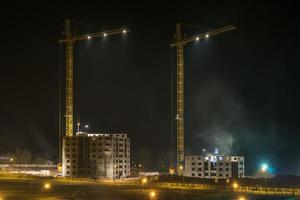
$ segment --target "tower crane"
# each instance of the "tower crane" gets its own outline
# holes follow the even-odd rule
[[[89,40],[95,38],[104,37],[104,38],[112,35],[125,34],[129,32],[129,30],[125,28],[114,29],[112,30],[92,33],[90,34],[74,35],[71,31],[70,20],[66,20],[65,25],[64,38],[60,40],[59,41],[60,44],[65,44],[66,52],[66,62],[65,60],[66,69],[65,67],[66,72],[65,77],[66,75],[65,101],[65,119],[66,117],[65,124],[65,132],[66,132],[65,136],[68,137],[72,137],[73,135],[73,46],[75,42],[78,42],[84,40]],[[61,139],[62,133],[60,133],[60,157],[61,155]]]
[[[177,23],[176,26],[175,41],[171,45],[172,48],[176,48],[176,58],[177,62],[176,71],[176,119],[175,117],[176,123],[176,170],[178,175],[184,175],[184,160],[185,156],[184,141],[184,46],[192,42],[201,40],[229,31],[236,29],[235,25],[231,25],[220,28],[203,33],[189,37],[185,38],[182,37],[181,27],[181,23]]]

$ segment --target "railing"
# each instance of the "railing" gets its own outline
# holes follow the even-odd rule
[[[210,190],[218,188],[214,185],[202,184],[195,184],[179,183],[155,183],[154,186],[166,188],[178,189],[193,190]]]
[[[230,192],[249,193],[263,195],[287,196],[300,196],[300,188],[285,188],[265,187],[259,187],[245,186],[241,186],[236,189],[231,188],[233,187],[219,185],[199,184],[176,183],[156,183],[152,185],[155,186],[170,189],[194,190],[221,190]]]
[[[269,195],[274,195],[291,196],[300,196],[300,189],[298,188],[285,188],[267,187],[257,187],[241,186],[240,188],[236,190],[237,192],[250,193],[258,194]]]

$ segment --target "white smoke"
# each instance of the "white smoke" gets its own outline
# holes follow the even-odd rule
[[[239,135],[241,130],[244,127],[245,113],[243,106],[239,97],[231,86],[220,80],[210,80],[207,81],[198,89],[191,106],[193,109],[190,111],[192,116],[192,126],[193,136],[198,140],[192,141],[195,147],[195,141],[200,145],[211,150],[216,147],[220,148],[220,153],[229,154],[231,153],[236,141],[235,139],[235,135]]]

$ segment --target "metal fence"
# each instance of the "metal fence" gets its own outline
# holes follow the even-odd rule
[[[237,189],[238,192],[250,193],[266,195],[274,195],[291,196],[300,196],[300,189],[298,188],[285,188],[267,187],[256,187],[242,186]]]
[[[259,187],[245,186],[241,186],[235,189],[234,189],[230,186],[215,185],[203,184],[197,184],[177,183],[155,183],[154,185],[158,187],[170,189],[194,190],[216,190],[232,192],[245,193],[249,193],[263,195],[285,196],[300,196],[300,188],[285,188],[265,187]]]

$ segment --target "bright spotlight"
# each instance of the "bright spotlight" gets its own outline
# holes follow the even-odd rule
[[[124,33],[122,34],[126,34],[127,32],[127,30],[125,28],[122,32]]]
[[[87,39],[91,39],[91,36],[87,36]]]
[[[107,37],[107,33],[104,33],[103,36],[106,37]]]
[[[209,34],[207,34],[206,33],[205,38],[209,38]]]
[[[261,171],[266,172],[268,168],[268,165],[266,164],[262,164],[261,169]]]
[[[198,37],[196,37],[196,41],[199,41],[200,38]]]

